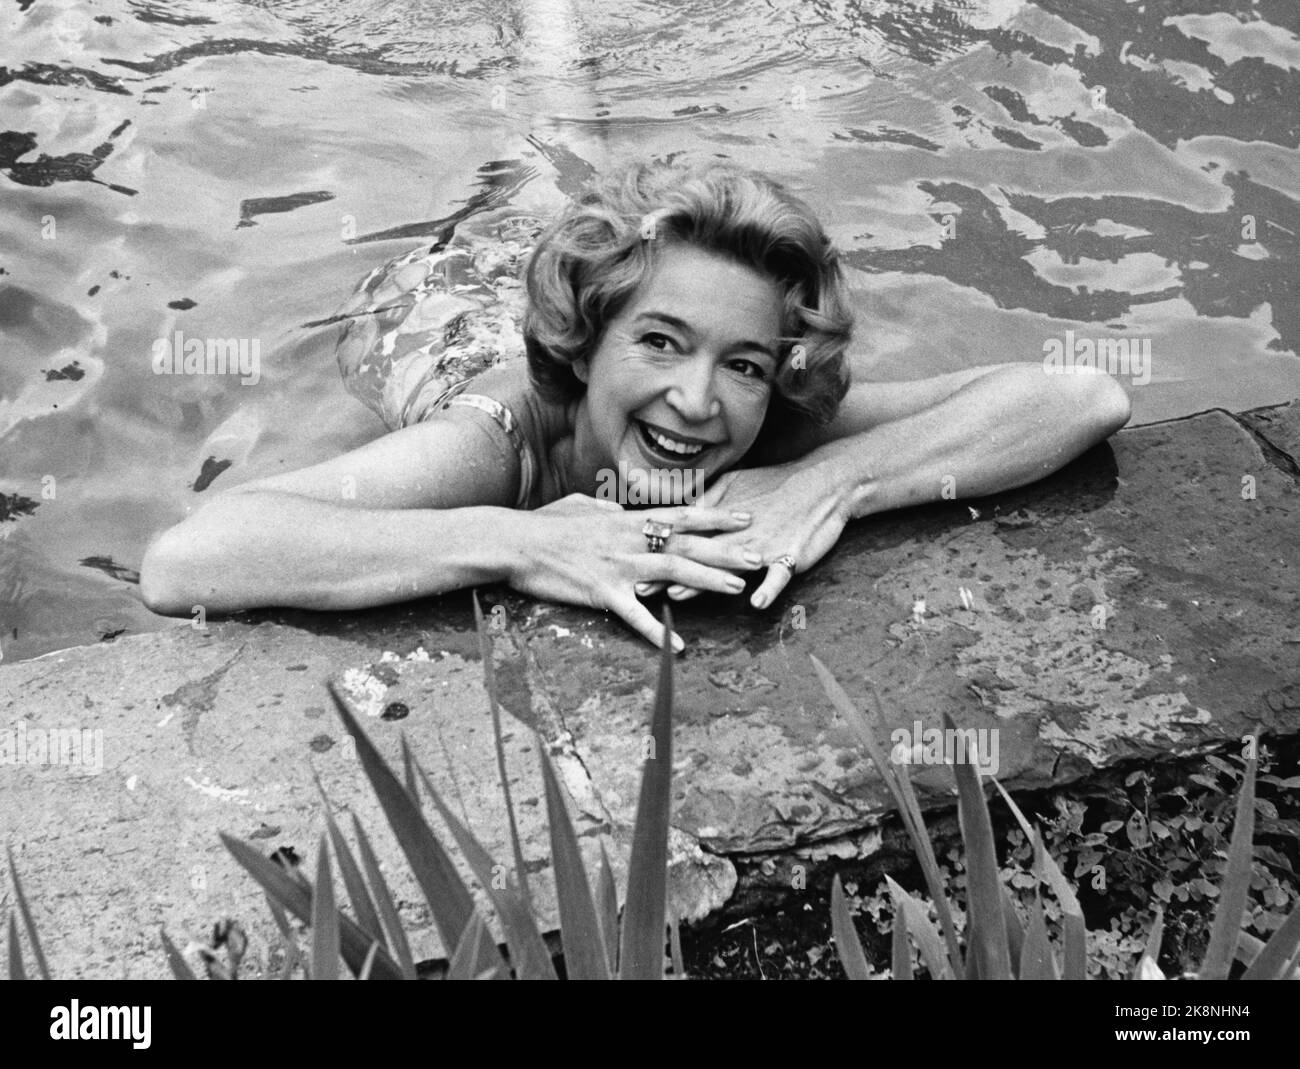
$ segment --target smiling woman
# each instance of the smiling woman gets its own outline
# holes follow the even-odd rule
[[[639,598],[666,587],[671,598],[744,591],[744,573],[767,569],[750,603],[764,609],[796,573],[817,563],[851,518],[946,496],[984,494],[1040,478],[1123,425],[1130,411],[1123,390],[1103,375],[1047,376],[1041,366],[1002,365],[900,384],[850,383],[844,357],[852,323],[837,253],[808,206],[765,176],[717,162],[632,165],[595,182],[540,238],[528,259],[522,345],[527,361],[483,359],[473,377],[450,375],[449,348],[409,330],[400,347],[390,331],[344,361],[352,388],[383,415],[393,432],[335,460],[229,489],[155,541],[145,557],[140,584],[148,606],[160,612],[225,611],[268,604],[344,610],[501,581],[534,596],[614,611],[650,642],[664,642],[663,628]],[[654,486],[649,500],[678,503],[633,514],[602,490],[612,473],[634,473]],[[443,342],[482,306],[449,284],[443,259],[442,316],[432,316]],[[381,276],[428,287],[428,260],[417,250]],[[422,306],[406,302],[408,326]]]

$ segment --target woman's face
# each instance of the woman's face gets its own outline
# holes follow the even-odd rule
[[[765,416],[777,367],[782,293],[776,282],[748,267],[690,245],[669,244],[660,249],[655,264],[621,312],[608,323],[596,353],[573,368],[588,388],[579,406],[574,442],[586,474],[599,478],[609,469],[619,478],[647,479],[662,487],[684,484],[698,494],[705,483],[739,462],[755,441]],[[662,493],[658,499],[631,503],[669,503]]]

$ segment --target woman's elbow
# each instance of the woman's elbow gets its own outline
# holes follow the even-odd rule
[[[1095,402],[1098,415],[1104,429],[1103,438],[1107,438],[1127,425],[1131,417],[1132,407],[1128,393],[1121,385],[1109,376],[1104,376],[1101,397]]]
[[[154,540],[147,550],[141,565],[139,587],[143,603],[150,611],[163,615],[184,615],[191,611],[190,599],[183,580],[186,572],[192,572],[192,568],[187,568],[182,535],[173,527]]]
[[[1074,384],[1081,395],[1075,397],[1076,410],[1087,423],[1091,437],[1100,442],[1108,438],[1126,425],[1131,417],[1131,403],[1126,390],[1106,372],[1092,371],[1074,376]]]

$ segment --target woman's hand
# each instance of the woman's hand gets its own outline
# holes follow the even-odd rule
[[[740,542],[726,542],[694,532],[715,532],[731,536],[741,534],[751,525],[751,519],[728,508],[689,506],[627,511],[615,503],[576,493],[535,511],[519,514],[517,562],[507,578],[512,587],[530,596],[612,611],[655,646],[663,645],[665,628],[635,596],[649,584],[679,584],[693,589],[735,594],[744,591],[744,580],[735,572],[752,571],[761,565],[761,558]],[[663,552],[651,553],[642,530],[648,519],[674,525]],[[670,636],[676,653],[685,647],[676,634]]]
[[[699,499],[693,507],[713,514],[723,507],[751,513],[755,520],[744,529],[721,532],[710,540],[719,547],[739,547],[758,554],[767,568],[766,576],[750,600],[754,608],[763,609],[771,604],[795,575],[813,566],[836,544],[850,516],[832,480],[824,470],[806,465],[785,464],[730,472],[721,476]],[[702,591],[688,583],[679,582],[668,587],[668,597],[683,601]],[[783,555],[794,558],[794,571],[775,561]]]

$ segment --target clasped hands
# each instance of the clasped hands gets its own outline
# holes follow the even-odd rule
[[[794,577],[820,560],[838,540],[849,515],[827,478],[790,464],[725,473],[694,504],[628,511],[616,503],[575,493],[528,514],[521,522],[509,583],[530,596],[613,611],[656,647],[668,639],[679,653],[685,645],[678,635],[666,636],[658,618],[639,599],[666,590],[672,600],[685,600],[705,591],[738,594],[745,590],[744,574],[765,569],[765,577],[749,599],[754,608],[766,609]],[[671,533],[661,539],[662,525],[671,525]]]
[[[752,516],[752,522],[739,530],[720,531],[710,537],[719,546],[737,546],[759,558],[767,574],[749,599],[753,608],[764,609],[774,602],[794,576],[813,566],[835,545],[849,517],[828,485],[807,470],[790,464],[728,472],[715,481],[691,507],[697,509],[726,508]],[[665,589],[670,599],[681,601],[697,596],[702,590],[684,583],[638,582],[636,593],[644,598]],[[673,549],[670,539],[665,550]]]

